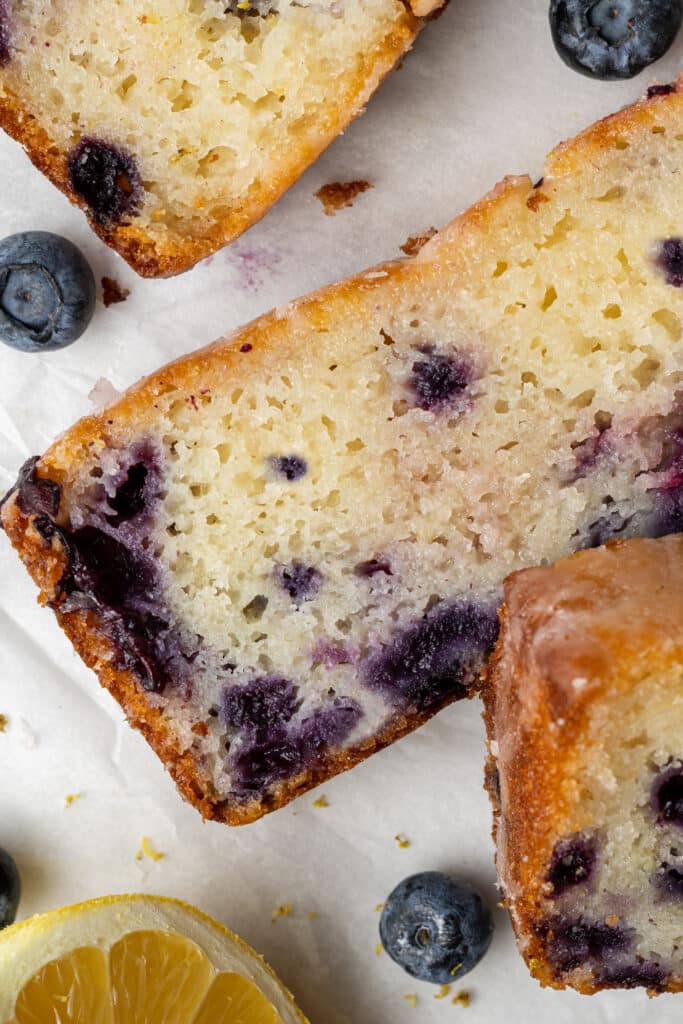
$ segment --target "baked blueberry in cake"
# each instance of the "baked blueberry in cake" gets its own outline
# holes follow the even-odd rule
[[[253,819],[418,726],[451,700],[473,694],[497,634],[502,582],[510,572],[618,538],[672,534],[683,527],[683,290],[677,285],[678,240],[683,237],[683,95],[676,89],[638,103],[555,151],[537,188],[526,178],[510,179],[430,240],[414,259],[387,264],[275,311],[225,340],[158,371],[105,411],[79,422],[38,461],[28,463],[2,509],[3,526],[77,648],[158,751],[186,796],[207,816],[234,823]],[[576,871],[588,871],[588,851]]]
[[[0,125],[25,146],[33,162],[88,215],[93,229],[140,273],[151,277],[181,272],[230,241],[256,221],[363,108],[382,79],[409,48],[428,16],[443,0],[184,0],[169,5],[165,0],[77,0],[56,8],[23,0],[0,0]]]
[[[512,575],[506,582],[502,631],[484,690],[490,751],[488,777],[494,812],[498,870],[520,949],[532,973],[545,985],[591,993],[601,989],[643,987],[654,993],[683,989],[683,950],[679,944],[683,919],[683,535],[654,539],[635,538],[580,552],[545,568],[531,568]]]

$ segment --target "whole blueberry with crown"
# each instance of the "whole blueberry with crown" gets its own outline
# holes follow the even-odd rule
[[[553,40],[558,53],[567,65],[584,75],[605,80],[627,79],[633,77],[664,55],[673,43],[683,19],[683,2],[678,0],[580,0],[551,0],[550,21]]]

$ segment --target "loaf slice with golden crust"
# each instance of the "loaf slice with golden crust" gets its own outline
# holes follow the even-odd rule
[[[653,540],[612,541],[603,548],[580,552],[548,568],[519,571],[506,581],[502,631],[484,690],[490,750],[488,781],[494,806],[498,872],[521,952],[533,974],[545,985],[591,993],[604,988],[644,987],[652,993],[683,990],[683,862],[683,535]]]
[[[88,215],[92,228],[141,274],[152,277],[179,273],[238,236],[261,216],[362,109],[382,79],[409,48],[425,20],[444,0],[418,0],[419,17],[404,0],[100,0],[96,3],[78,0],[54,10],[49,5],[21,0],[1,0],[0,5],[0,125],[24,146],[35,165]]]
[[[549,157],[544,182],[534,188],[528,178],[509,179],[432,239],[414,259],[390,263],[273,312],[229,337],[152,375],[103,412],[80,422],[24,472],[1,512],[4,528],[77,648],[160,754],[184,793],[207,816],[234,823],[252,820],[414,728],[445,704],[473,692],[496,635],[502,580],[514,569],[549,561],[617,535],[671,533],[683,527],[683,308],[680,269],[683,221],[683,95],[673,87],[590,129]]]

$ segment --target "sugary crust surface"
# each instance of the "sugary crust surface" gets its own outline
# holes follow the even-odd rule
[[[66,154],[56,146],[35,116],[22,108],[20,101],[8,88],[0,86],[0,127],[22,145],[33,164],[76,205],[85,212],[91,227],[106,244],[116,251],[143,277],[167,277],[186,271],[202,259],[231,242],[260,219],[354,118],[363,113],[366,104],[379,85],[410,48],[425,23],[425,18],[442,6],[430,1],[425,16],[414,17],[408,6],[404,25],[397,25],[378,52],[371,68],[364,67],[351,84],[352,101],[345,109],[333,108],[306,145],[290,147],[290,163],[272,168],[272,174],[251,191],[246,201],[231,210],[222,222],[201,237],[192,238],[168,231],[162,242],[134,224],[108,225],[100,223],[93,217],[87,205],[72,189],[67,169]]]
[[[422,287],[448,276],[456,290],[459,272],[470,266],[473,254],[489,233],[494,234],[501,221],[522,233],[539,195],[552,195],[554,177],[588,161],[617,133],[628,136],[635,143],[649,132],[655,118],[676,124],[680,120],[683,95],[675,93],[640,102],[592,128],[551,155],[542,187],[534,189],[528,177],[507,179],[428,242],[414,259],[386,264],[275,311],[193,355],[178,360],[135,385],[111,409],[81,420],[49,449],[38,466],[39,475],[65,484],[91,444],[123,443],[153,421],[156,400],[170,390],[179,389],[186,393],[221,385],[227,374],[259,376],[296,353],[305,336],[325,328],[325,322],[362,321],[380,298],[386,308],[420,294]],[[279,785],[267,807],[259,801],[239,807],[229,807],[214,798],[199,767],[182,754],[162,715],[149,708],[133,674],[113,669],[114,649],[85,612],[63,613],[56,609],[60,622],[84,660],[95,668],[104,686],[109,689],[173,774],[182,792],[205,816],[235,824],[251,821],[338,772],[343,771],[421,724],[432,713],[397,719],[360,748],[346,750],[316,770]],[[13,497],[2,507],[2,524],[40,589],[43,601],[49,601],[64,567],[58,552],[47,555],[45,544]]]
[[[602,548],[581,552],[548,568],[523,570],[510,576],[505,583],[501,633],[483,690],[490,755],[487,771],[487,787],[493,803],[498,872],[519,945],[529,967],[542,984],[563,988],[545,959],[545,950],[537,930],[548,862],[556,837],[583,828],[580,787],[567,783],[575,754],[585,744],[587,714],[603,700],[615,702],[648,675],[666,674],[683,659],[683,536],[676,535],[657,540],[612,541]],[[586,981],[579,989],[589,994],[600,986]],[[683,981],[674,981],[669,990],[683,990]]]

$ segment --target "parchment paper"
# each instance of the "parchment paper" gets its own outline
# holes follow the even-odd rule
[[[406,874],[422,869],[447,869],[479,883],[491,905],[496,904],[489,807],[482,789],[483,731],[477,702],[456,704],[410,738],[272,816],[239,831],[202,822],[194,810],[182,803],[155,757],[72,651],[49,612],[37,608],[34,588],[3,535],[0,539],[0,711],[10,722],[0,738],[0,840],[17,858],[25,881],[20,915],[111,892],[140,891],[182,896],[225,921],[263,953],[294,992],[314,1024],[434,1024],[462,1018],[470,1024],[673,1022],[683,1016],[683,995],[649,1000],[640,992],[586,997],[540,990],[517,957],[505,912],[496,910],[496,937],[485,960],[451,992],[470,990],[469,1009],[433,997],[437,989],[413,981],[375,948],[378,941],[376,906]],[[180,279],[142,281],[90,233],[82,216],[33,169],[17,145],[0,137],[0,235],[33,228],[66,234],[84,249],[99,278],[106,273],[131,291],[126,302],[106,309],[100,304],[88,334],[66,351],[40,356],[20,354],[0,345],[0,492],[12,483],[19,465],[92,407],[87,395],[100,377],[122,389],[143,374],[283,301],[399,253],[404,238],[447,221],[507,173],[541,174],[544,152],[594,119],[636,98],[652,80],[667,81],[683,66],[683,34],[668,57],[633,83],[592,83],[567,69],[554,54],[547,23],[547,0],[453,0],[447,13],[428,27],[401,69],[388,79],[363,115],[269,214],[239,241]],[[334,217],[326,217],[314,192],[326,182],[365,177],[375,186]],[[144,834],[164,859],[135,859]],[[274,909],[287,903],[292,911],[273,920]],[[394,837],[401,832],[411,844],[401,849]],[[330,806],[312,806],[322,792]],[[67,793],[82,796],[66,808]],[[417,1006],[401,997],[415,992]]]

